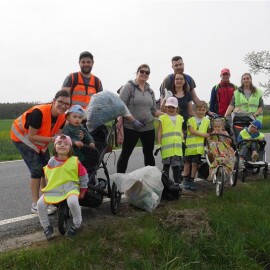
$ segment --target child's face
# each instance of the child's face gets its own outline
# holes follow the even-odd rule
[[[202,107],[197,107],[196,110],[196,114],[197,116],[202,118],[203,117],[204,117],[207,111],[205,107],[204,106]]]
[[[71,148],[71,146],[69,142],[67,140],[63,139],[64,140],[59,140],[55,145],[55,149],[58,155],[68,155],[69,152]]]
[[[224,129],[223,128],[221,124],[217,123],[215,124],[214,125],[214,130],[220,132]]]
[[[166,106],[166,113],[169,115],[173,116],[177,115],[177,108],[176,108],[172,106]]]
[[[77,113],[69,113],[68,119],[67,119],[71,125],[76,126],[77,126],[81,125],[83,118],[83,116],[81,114]]]
[[[257,127],[253,126],[251,123],[248,129],[249,133],[253,134],[258,133],[258,131]]]

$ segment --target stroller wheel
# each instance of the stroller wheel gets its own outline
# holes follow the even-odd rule
[[[223,195],[224,187],[225,174],[224,170],[222,166],[221,166],[219,167],[218,168],[216,174],[216,194],[219,198],[220,197]]]
[[[113,182],[111,192],[111,196],[110,200],[111,210],[114,215],[118,213],[121,201],[121,197],[122,195],[118,189],[117,188],[116,184],[114,183]]]
[[[64,235],[68,229],[71,224],[71,215],[70,210],[67,204],[66,200],[62,202],[61,202],[58,207],[58,229],[60,233],[60,234]]]
[[[244,182],[245,182],[245,179],[247,175],[247,173],[246,169],[243,169],[241,172],[241,181]]]
[[[252,174],[255,175],[259,173],[260,171],[260,167],[252,169]]]

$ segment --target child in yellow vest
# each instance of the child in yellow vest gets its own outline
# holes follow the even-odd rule
[[[54,144],[53,152],[54,156],[49,160],[48,165],[44,167],[44,172],[47,183],[46,187],[42,189],[43,194],[38,201],[37,205],[40,222],[48,241],[54,237],[54,229],[50,224],[47,209],[50,204],[56,204],[66,200],[73,218],[73,223],[67,231],[65,236],[70,237],[75,235],[77,231],[81,226],[82,219],[81,210],[79,203],[79,198],[83,199],[87,190],[88,176],[87,171],[78,159],[79,158],[71,155],[73,154],[72,147],[72,141],[70,137],[64,134],[56,137]]]
[[[172,167],[174,182],[180,184],[180,167],[182,164],[182,141],[183,135],[182,131],[183,117],[178,114],[178,102],[177,98],[173,97],[169,97],[166,101],[165,108],[166,106],[166,114],[159,117],[160,122],[159,123],[157,137],[158,143],[161,148],[161,153],[163,166],[163,170],[169,177],[169,171],[170,167]]]
[[[196,175],[198,169],[198,165],[199,165],[201,161],[201,157],[204,153],[204,146],[205,138],[209,138],[208,130],[210,126],[210,120],[204,116],[208,110],[208,106],[205,101],[201,101],[196,107],[195,114],[197,115],[188,119],[187,125],[188,129],[186,141],[186,145],[184,162],[183,181],[183,189],[189,189],[195,191],[197,188],[194,179]]]

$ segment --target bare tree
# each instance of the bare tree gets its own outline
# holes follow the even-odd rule
[[[265,89],[264,92],[264,96],[266,97],[270,96],[270,52],[265,50],[264,51],[247,53],[244,59],[244,62],[249,65],[250,72],[254,74],[265,73],[268,77],[268,81],[263,83],[258,84]]]

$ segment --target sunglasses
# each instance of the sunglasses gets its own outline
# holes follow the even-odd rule
[[[143,70],[139,70],[140,73],[143,74],[149,75],[150,73],[150,71]]]

